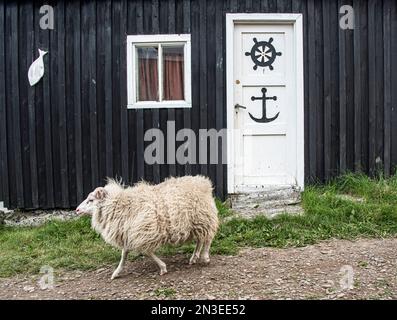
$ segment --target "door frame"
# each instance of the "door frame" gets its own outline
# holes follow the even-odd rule
[[[227,189],[229,194],[235,193],[234,178],[234,168],[235,164],[234,153],[234,66],[234,29],[236,24],[288,24],[293,26],[293,36],[295,40],[294,47],[296,53],[294,61],[296,76],[295,80],[296,92],[297,124],[296,122],[297,133],[296,131],[297,151],[296,159],[297,169],[296,175],[297,185],[302,191],[304,187],[304,97],[303,40],[303,14],[292,14],[244,13],[230,13],[226,15],[226,101],[227,123]]]

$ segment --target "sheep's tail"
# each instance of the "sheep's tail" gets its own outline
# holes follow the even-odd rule
[[[196,184],[196,185],[199,190],[205,194],[206,193],[212,194],[213,190],[213,186],[211,181],[208,177],[199,175],[194,178],[201,182]]]

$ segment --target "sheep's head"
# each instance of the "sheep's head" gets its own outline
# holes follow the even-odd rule
[[[76,212],[80,214],[93,215],[98,207],[98,203],[99,203],[107,196],[107,192],[104,187],[99,187],[94,190],[94,191],[90,193],[86,199],[76,208]]]

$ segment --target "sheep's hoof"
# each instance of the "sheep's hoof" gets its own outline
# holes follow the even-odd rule
[[[113,280],[119,277],[119,274],[117,273],[113,273],[111,277],[111,280]]]
[[[165,269],[161,270],[160,271],[160,275],[163,275],[167,273],[167,270]]]
[[[189,261],[189,265],[191,265],[196,264],[197,260],[197,257],[192,257]]]
[[[207,258],[203,258],[203,263],[205,264],[209,264],[210,262],[210,258],[209,257]]]

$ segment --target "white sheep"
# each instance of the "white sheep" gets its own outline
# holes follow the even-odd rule
[[[145,182],[140,182],[132,187],[125,187],[119,183],[110,179],[105,187],[98,187],[75,209],[78,213],[92,215],[92,226],[103,238],[106,242],[122,250],[121,260],[111,279],[117,278],[122,270],[129,251],[146,254],[154,260],[160,268],[160,275],[167,273],[166,264],[155,255],[155,251],[164,244],[180,244],[192,240],[196,240],[196,246],[188,264],[195,264],[200,257],[206,263],[210,262],[209,252],[212,241],[217,231],[219,222],[215,203],[212,193],[212,184],[208,178],[201,176],[186,176],[177,178],[170,178],[157,185],[151,185]]]

